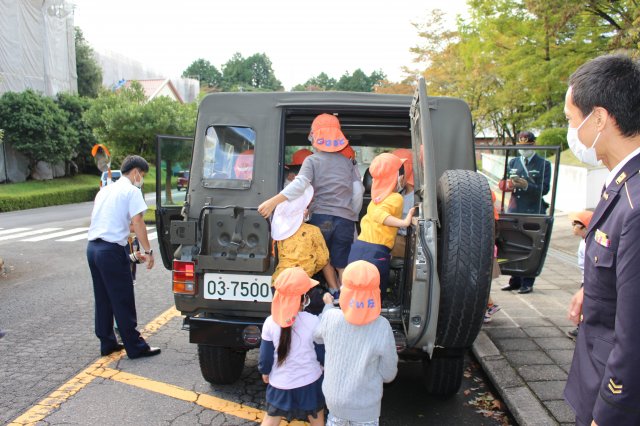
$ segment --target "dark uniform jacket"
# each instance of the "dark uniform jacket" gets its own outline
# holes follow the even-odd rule
[[[508,177],[515,174],[520,177],[528,181],[528,185],[527,189],[517,188],[514,189],[509,202],[508,211],[510,213],[545,214],[548,204],[541,198],[548,193],[550,188],[551,172],[551,167],[550,162],[544,159],[535,153],[525,166],[525,159],[521,157],[516,157],[510,160],[508,164]]]
[[[604,191],[588,228],[584,269],[584,289],[583,318],[565,391],[565,397],[576,413],[579,423],[590,424],[592,417],[599,426],[640,425],[640,174],[640,154],[628,162]]]

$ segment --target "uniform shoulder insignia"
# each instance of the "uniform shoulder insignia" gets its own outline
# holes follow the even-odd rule
[[[608,385],[609,390],[614,394],[617,395],[622,393],[623,389],[623,385],[621,384],[616,384],[613,380],[613,378],[610,378]]]
[[[623,172],[616,178],[615,183],[619,185],[626,177],[626,173],[624,172]]]

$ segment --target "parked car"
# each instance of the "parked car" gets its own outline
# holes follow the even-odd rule
[[[420,207],[412,225],[407,229],[404,256],[392,258],[388,302],[381,310],[393,327],[400,359],[422,361],[424,385],[431,394],[453,395],[461,385],[464,357],[480,331],[489,294],[495,239],[494,215],[488,175],[477,172],[472,121],[468,105],[460,99],[427,96],[425,82],[421,78],[414,96],[334,92],[216,93],[205,96],[199,107],[195,139],[157,136],[157,167],[184,159],[162,157],[162,153],[191,152],[190,190],[183,205],[162,197],[158,170],[156,221],[163,264],[171,271],[175,306],[184,316],[184,330],[188,330],[190,342],[197,344],[202,377],[214,384],[232,383],[241,377],[247,351],[260,346],[261,326],[270,312],[273,272],[276,264],[268,222],[257,213],[257,206],[283,189],[285,154],[307,146],[311,122],[320,112],[337,114],[350,145],[361,153],[357,159],[364,168],[376,153],[410,147],[414,161],[415,201]],[[533,215],[501,213],[498,228],[505,233],[497,241],[503,274],[539,275],[547,249],[553,221],[553,198],[548,215]],[[491,160],[492,172],[506,170],[509,153],[486,157],[487,168]],[[240,175],[236,172],[239,158],[253,167],[252,173]],[[364,212],[370,201],[370,180],[365,179]],[[174,149],[177,142],[185,143],[184,150]],[[245,161],[250,154],[254,161]]]
[[[108,172],[106,171],[102,173],[100,181],[100,187],[102,187],[114,182],[116,182],[122,175],[120,170],[111,170],[111,180],[109,180],[108,176]]]
[[[177,178],[177,188],[179,191],[182,190],[186,190],[188,185],[189,177],[189,171],[181,171],[177,173],[178,180]]]

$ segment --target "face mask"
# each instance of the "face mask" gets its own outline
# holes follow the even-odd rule
[[[527,158],[531,157],[535,152],[534,150],[527,150],[521,149],[517,151],[519,152],[519,154],[524,157]]]
[[[601,134],[599,131],[590,148],[587,148],[586,145],[581,142],[578,135],[579,130],[589,118],[593,114],[593,110],[576,129],[569,126],[567,133],[567,139],[570,149],[575,156],[583,163],[595,166],[599,164],[595,148],[597,142]]]
[[[142,175],[138,172],[139,177],[140,175],[140,180],[132,183],[132,184],[138,188],[142,188],[143,184],[143,179]]]

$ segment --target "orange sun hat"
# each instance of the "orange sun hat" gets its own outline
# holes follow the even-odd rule
[[[305,158],[313,154],[312,150],[306,149],[300,149],[293,153],[292,158],[290,163],[285,166],[301,166]]]
[[[568,218],[573,222],[579,222],[584,225],[585,228],[588,228],[593,215],[593,212],[585,210],[577,212],[572,212],[568,214]]]
[[[317,116],[312,123],[311,130],[309,137],[312,144],[318,150],[326,152],[336,152],[342,150],[348,145],[348,141],[342,132],[340,123],[337,117],[325,113]]]
[[[390,153],[382,153],[374,158],[369,168],[369,172],[373,179],[371,194],[372,200],[376,205],[381,202],[396,189],[398,181],[398,172],[400,168],[406,161]]]
[[[250,180],[252,177],[254,161],[254,149],[250,149],[244,151],[238,155],[235,162],[234,169],[236,179]]]
[[[299,311],[300,311],[301,297],[320,282],[311,279],[301,267],[292,267],[284,270],[278,276],[274,284],[276,290],[272,301],[271,310],[271,314],[273,319],[279,326],[284,328],[292,326]]]
[[[346,320],[350,323],[356,325],[365,325],[375,320],[380,315],[381,307],[380,275],[378,269],[371,263],[363,260],[359,260],[350,264],[344,269],[340,294],[339,303]]]
[[[412,152],[410,149],[402,148],[394,150],[391,154],[395,155],[401,159],[405,159],[404,165],[406,180],[407,183],[414,186],[414,181],[412,161]]]

